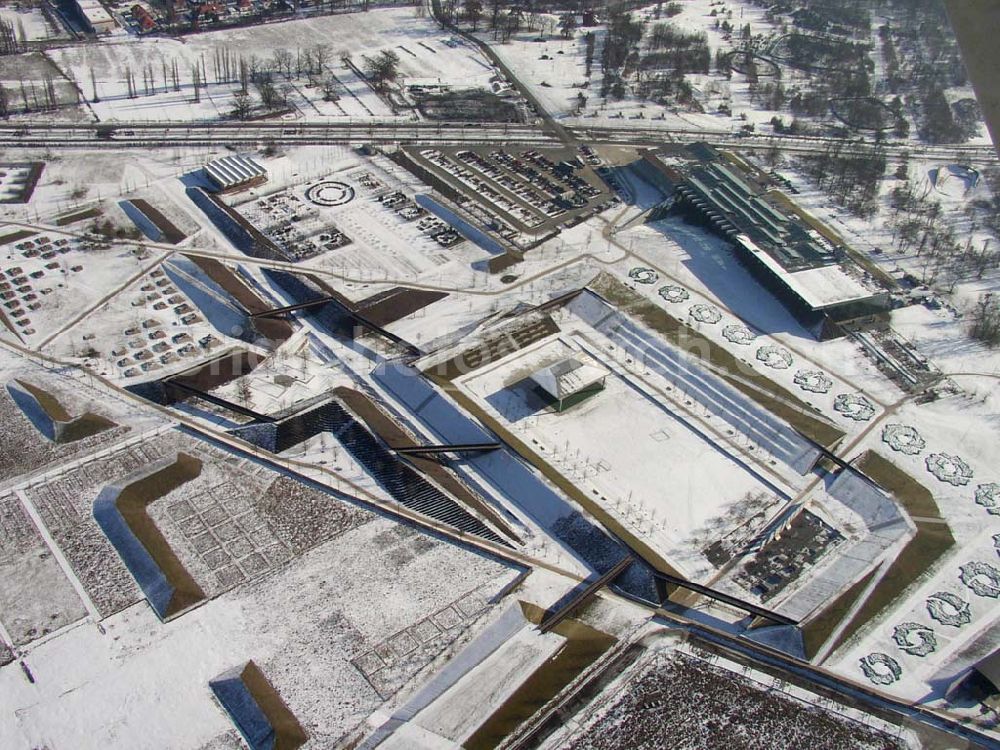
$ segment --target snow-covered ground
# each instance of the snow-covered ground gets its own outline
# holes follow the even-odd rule
[[[562,472],[599,501],[602,507],[655,547],[693,579],[710,569],[701,557],[707,525],[722,535],[731,531],[722,520],[734,503],[748,495],[769,495],[775,511],[780,503],[774,489],[727,455],[728,446],[717,444],[695,430],[684,414],[675,413],[641,390],[642,384],[614,373],[607,375],[604,390],[564,412],[553,412],[535,395],[528,377],[542,368],[569,358],[587,357],[580,350],[588,345],[587,333],[551,338],[464,378],[461,383]]]
[[[0,20],[10,24],[14,27],[16,37],[20,40],[23,32],[23,40],[32,41],[45,39],[52,35],[52,30],[40,8],[22,7],[0,7]]]
[[[501,274],[488,274],[485,253],[467,242],[442,250],[376,200],[397,189],[410,198],[429,189],[388,159],[333,145],[255,154],[269,170],[268,184],[224,199],[249,216],[261,200],[284,194],[304,199],[308,187],[328,179],[354,188],[353,200],[316,211],[316,226],[336,225],[353,241],[298,264],[354,301],[409,283],[448,296],[387,326],[427,351],[451,342],[459,349],[506,314],[590,283],[602,273],[739,359],[750,374],[762,374],[814,408],[818,416],[845,432],[841,455],[849,461],[874,448],[932,491],[956,546],[884,616],[824,663],[850,680],[866,681],[858,660],[878,652],[897,660],[900,680],[880,688],[908,699],[937,698],[939,686],[968,666],[967,646],[995,647],[997,608],[960,578],[967,563],[997,565],[992,538],[1000,532],[984,488],[1000,482],[996,436],[1000,355],[967,340],[963,321],[947,309],[912,306],[892,311],[892,324],[963,391],[923,404],[899,390],[847,339],[817,342],[736,263],[721,241],[682,222],[630,223],[640,210],[619,205],[562,233]],[[325,747],[366,720],[388,718],[418,682],[452,656],[462,640],[451,640],[435,661],[396,661],[393,654],[448,608],[466,623],[458,603],[473,591],[494,593],[514,575],[505,567],[421,534],[395,539],[394,523],[378,518],[235,587],[217,586],[218,597],[168,624],[157,623],[141,602],[104,619],[102,637],[73,598],[79,594],[62,566],[31,564],[28,578],[51,592],[50,607],[37,597],[0,619],[37,680],[31,686],[15,664],[0,671],[0,687],[18,713],[0,728],[0,745],[72,746],[85,726],[105,746],[142,747],[148,735],[176,747],[224,746],[232,726],[210,698],[206,680],[252,657]],[[685,392],[672,392],[652,359],[636,360],[609,324],[599,333],[571,310],[551,311],[562,333],[485,367],[457,384],[526,441],[545,448],[555,469],[604,504],[609,515],[693,577],[708,581],[714,571],[702,553],[707,544],[740,523],[739,502],[750,493],[771,496],[761,527],[791,501],[803,503],[848,539],[818,567],[816,578],[847,585],[835,558],[865,544],[866,507],[849,508],[849,497],[786,464],[720,415],[699,382]],[[151,379],[243,343],[201,320],[182,326],[175,309],[151,310],[163,295],[152,267],[172,253],[191,251],[220,256],[271,304],[287,301],[262,275],[260,261],[242,256],[186,197],[182,179],[224,149],[138,151],[53,153],[30,205],[0,207],[0,217],[73,245],[59,261],[85,270],[65,273],[20,255],[15,243],[0,246],[4,265],[58,279],[27,343],[58,359],[79,364],[85,346],[99,351],[95,369],[120,384],[132,362],[119,368],[112,350],[148,348],[150,330],[188,336],[196,353],[139,379]],[[218,391],[238,403],[245,383],[251,406],[269,412],[318,397],[337,385],[362,383],[400,415],[411,413],[371,375],[374,367],[400,351],[372,337],[341,342],[321,332],[308,315],[296,315],[294,337],[250,376]],[[487,713],[486,702],[472,711],[459,694],[470,684],[500,700],[516,687],[515,662],[529,671],[552,653],[526,634],[478,673],[497,677],[494,683],[460,683],[393,739],[400,746],[464,741]],[[55,230],[54,217],[94,205],[121,226],[129,226],[115,205],[121,195],[146,196],[190,236],[178,247],[143,241],[147,257],[133,260],[138,241],[114,241],[104,251],[77,248],[82,222]],[[510,388],[542,365],[583,349],[610,362],[606,391],[562,414],[524,410]],[[320,435],[281,456],[337,474],[377,501],[387,497],[331,435]],[[586,571],[526,513],[510,510],[526,541],[518,551],[579,575]],[[44,450],[24,418],[10,411],[10,441],[46,467],[79,458],[72,450]],[[376,24],[391,21],[405,48],[435,44],[437,31],[402,10],[367,14]],[[941,591],[969,603],[969,624],[943,627],[928,615],[927,601]],[[938,648],[922,658],[903,651],[892,637],[905,622],[933,629]],[[869,223],[841,217],[836,226],[864,249],[880,245],[889,231],[881,218]],[[913,455],[891,449],[883,431],[888,424],[912,427],[927,443]],[[803,613],[835,596],[834,587],[810,589],[809,576],[786,593]],[[142,433],[163,423],[131,402],[107,416]],[[981,195],[945,178],[933,187],[952,213]],[[522,42],[553,55],[552,67],[569,66],[571,41]],[[822,219],[832,217],[828,199],[796,179],[804,203]],[[886,269],[919,270],[920,260],[889,253],[870,256]],[[63,398],[85,379],[49,373],[42,383]],[[927,467],[961,469],[954,456],[972,473],[962,485],[938,480]],[[891,557],[904,540],[896,525],[875,545]],[[258,53],[282,24],[240,38]],[[480,63],[470,57],[452,70],[473,81]],[[106,387],[69,409],[101,408]],[[959,299],[996,284],[990,276],[958,291]],[[561,590],[523,594],[547,605],[565,591],[566,580]],[[37,640],[27,632],[48,616],[52,632]],[[446,56],[426,69],[428,78],[452,69]],[[428,426],[407,424],[423,441],[438,442]],[[204,352],[197,341],[210,333],[221,343]],[[553,87],[549,94],[571,100],[575,89]],[[719,586],[748,599],[729,576]],[[24,593],[0,586],[0,603]],[[472,55],[440,42],[445,55]],[[974,586],[988,592],[981,566]],[[167,526],[166,506],[151,511]],[[339,686],[335,694],[314,689],[317,684]],[[25,492],[34,503],[44,483]],[[26,533],[29,555],[40,539]],[[141,327],[162,312],[161,326]],[[470,468],[469,482],[487,482]],[[504,501],[484,492],[503,511]]]
[[[176,39],[149,37],[118,37],[102,42],[56,48],[47,54],[60,70],[74,80],[92,117],[100,121],[166,121],[185,122],[233,117],[234,94],[239,88],[239,58],[252,68],[274,67],[275,51],[286,50],[294,58],[319,46],[325,49],[325,69],[337,78],[338,101],[324,101],[322,86],[313,84],[308,75],[284,72],[274,78],[277,87],[286,91],[291,112],[284,119],[328,120],[409,119],[416,115],[408,109],[397,114],[341,59],[347,55],[364,72],[367,58],[389,50],[399,56],[400,82],[406,85],[444,85],[456,88],[489,88],[496,73],[474,45],[443,33],[431,19],[414,17],[413,8],[386,8],[367,12],[319,16],[242,28],[211,31]],[[215,72],[216,56],[226,54],[233,58],[229,77]],[[197,97],[193,88],[196,69],[203,86]],[[134,79],[135,97],[129,98],[128,72]],[[249,89],[255,104],[260,99],[253,85]],[[327,73],[315,77],[322,82]]]
[[[377,692],[352,660],[410,626],[435,617],[433,656],[450,648],[477,619],[474,608],[465,616],[455,608],[446,621],[441,613],[484,584],[492,594],[510,579],[505,567],[421,535],[396,538],[395,525],[382,519],[318,548],[272,576],[230,592],[164,626],[143,603],[102,622],[103,632],[86,623],[32,649],[25,659],[35,680],[31,684],[16,665],[0,672],[4,693],[18,717],[0,727],[0,740],[6,748],[31,746],[112,748],[199,747],[232,730],[229,719],[212,699],[207,681],[231,667],[253,658],[309,733],[309,747],[324,748],[341,739],[398,690],[386,683],[387,696]],[[404,669],[405,683],[430,662],[429,656],[417,655],[416,669]],[[389,650],[386,661],[402,659]]]

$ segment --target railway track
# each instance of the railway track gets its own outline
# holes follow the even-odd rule
[[[34,148],[122,148],[209,147],[221,144],[237,147],[254,147],[264,142],[282,145],[381,144],[417,145],[422,144],[503,143],[544,146],[559,145],[561,141],[551,129],[530,124],[484,124],[417,122],[406,123],[349,121],[316,124],[264,123],[121,123],[0,125],[0,141],[9,147]],[[803,136],[737,135],[726,132],[627,125],[620,127],[591,127],[571,126],[566,128],[579,142],[640,147],[708,141],[716,145],[753,151],[778,148],[787,153],[821,153],[837,142],[842,154],[868,155],[873,144],[867,141]],[[900,158],[904,156],[991,163],[1000,161],[992,145],[970,144],[924,145],[905,142],[889,142],[881,144],[887,156]]]

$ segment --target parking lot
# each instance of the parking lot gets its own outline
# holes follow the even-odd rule
[[[63,256],[75,249],[86,249],[88,240],[62,237],[55,239],[42,235],[22,240],[9,248],[5,259],[10,263],[0,270],[0,301],[8,328],[21,337],[33,336],[36,332],[31,315],[42,307],[42,298],[63,287],[65,277],[82,272],[85,267],[76,263],[71,265]]]
[[[571,225],[607,205],[610,198],[602,183],[592,169],[587,155],[579,156],[570,149],[527,150],[512,152],[497,148],[480,147],[476,148],[425,148],[409,153],[410,158],[447,184],[457,190],[481,211],[465,206],[495,233],[514,243],[523,244],[522,235],[537,235]]]

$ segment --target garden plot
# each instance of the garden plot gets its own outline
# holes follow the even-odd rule
[[[373,161],[365,161],[362,166],[349,167],[300,186],[286,188],[236,205],[235,209],[278,245],[291,260],[302,260],[305,266],[337,271],[354,276],[386,277],[396,279],[416,279],[434,273],[442,273],[445,265],[456,262],[467,263],[483,258],[483,251],[461,244],[461,236],[416,204],[409,189]]]
[[[288,189],[277,191],[238,205],[238,210],[243,217],[278,247],[289,261],[298,262],[351,244],[352,240],[329,219],[326,209],[349,202],[353,197],[353,187],[343,182],[328,180],[315,183],[303,191]]]
[[[13,645],[23,645],[84,617],[86,610],[73,588],[27,514],[18,497],[11,493],[0,497],[0,618],[6,631],[13,638]]]
[[[19,673],[0,671],[0,686],[11,706],[23,712],[21,721],[0,727],[0,742],[12,747],[48,742],[70,747],[93,742],[103,747],[142,747],[154,726],[158,743],[173,747],[218,746],[233,726],[211,697],[207,681],[234,665],[253,659],[309,734],[308,750],[338,746],[377,709],[387,710],[465,644],[503,606],[486,603],[518,574],[513,568],[384,519],[377,519],[324,543],[267,575],[234,589],[162,628],[146,609],[132,609],[103,622],[109,639],[86,627],[73,630],[32,652],[31,666],[39,687],[31,688]],[[80,653],[88,654],[86,672],[76,669]],[[117,708],[126,701],[131,708],[125,717]],[[54,712],[63,717],[56,727],[50,723]]]
[[[104,247],[93,241],[50,233],[3,246],[0,256],[6,256],[7,263],[0,281],[0,294],[11,329],[19,340],[29,345],[36,346],[58,332],[78,316],[137,273],[155,257],[150,252],[122,246]],[[72,283],[71,279],[78,276],[85,277],[88,283]]]
[[[986,652],[996,647],[993,633],[998,614],[996,600],[1000,595],[1000,568],[997,564],[995,535],[1000,534],[1000,477],[995,470],[995,442],[981,439],[992,429],[964,398],[954,397],[930,404],[903,406],[873,439],[880,442],[879,451],[933,495],[933,507],[924,500],[910,511],[918,531],[914,545],[920,545],[911,555],[898,557],[895,581],[887,575],[885,586],[895,593],[890,601],[883,594],[881,608],[868,607],[868,628],[852,626],[850,640],[827,662],[846,675],[871,681],[887,691],[914,699],[941,693],[943,674],[955,675],[975,660],[966,652],[975,638],[983,639],[981,646]]]
[[[1000,570],[994,538],[998,526],[994,523],[993,534],[984,532],[966,542],[902,601],[827,663],[838,672],[908,700],[925,702],[942,698],[950,683],[985,654],[997,649],[997,599],[1000,595]]]
[[[587,707],[590,713],[579,717],[580,724],[559,732],[542,746],[594,750],[628,747],[645,750],[662,747],[663,737],[670,737],[670,747],[688,749],[707,747],[812,747],[821,750],[836,750],[849,747],[861,750],[904,750],[910,742],[897,738],[898,728],[879,721],[871,727],[869,717],[858,715],[850,708],[788,685],[779,678],[753,671],[713,654],[700,654],[690,647],[670,649],[661,643],[602,691]]]
[[[173,431],[130,445],[122,445],[108,454],[86,457],[43,481],[23,490],[24,497],[33,505],[103,618],[143,598],[133,578],[95,520],[92,506],[103,488],[131,477],[161,459],[174,459],[179,451],[198,457],[202,465],[197,477],[150,504],[147,512],[167,544],[209,598],[245,580],[258,576],[322,541],[364,522],[369,516],[351,506],[335,503],[329,496],[280,477],[264,467]]]
[[[624,378],[612,373],[606,378],[604,390],[559,414],[547,408],[527,378],[532,372],[570,357],[581,357],[578,341],[549,340],[459,382],[503,419],[508,427],[548,458],[555,467],[600,500],[601,507],[659,549],[672,561],[685,568],[685,575],[697,578],[709,570],[702,548],[719,535],[729,532],[725,518],[736,524],[737,516],[728,511],[745,496],[774,495],[776,490],[733,459],[679,415],[672,412]],[[777,498],[766,503],[777,508]]]
[[[844,536],[817,515],[809,511],[802,511],[781,532],[780,537],[771,539],[761,547],[758,553],[743,565],[735,579],[740,586],[767,602],[804,575],[810,568],[844,541]]]
[[[207,597],[212,598],[234,586],[261,575],[321,542],[372,520],[373,514],[336,500],[324,493],[272,472],[260,471],[254,464],[231,465],[227,456],[209,453],[216,461],[204,464],[200,476],[149,504],[149,516],[181,563]]]
[[[23,495],[37,510],[45,526],[63,553],[101,617],[106,617],[140,600],[142,596],[134,580],[92,516],[93,502],[103,486],[131,475],[154,461],[167,457],[172,447],[170,439],[161,437],[130,446],[122,446],[109,454],[89,457],[66,467],[62,472],[24,490]]]
[[[132,284],[53,341],[49,347],[56,355],[79,357],[102,375],[126,381],[160,377],[189,368],[208,353],[221,350],[224,345],[243,345],[231,336],[232,331],[221,332],[207,322],[200,308],[174,284],[162,267],[158,267]]]

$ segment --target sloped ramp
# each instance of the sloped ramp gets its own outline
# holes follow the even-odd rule
[[[740,634],[743,638],[782,652],[796,659],[805,661],[806,657],[804,643],[801,631],[796,625],[776,625],[756,629]]]
[[[233,668],[209,681],[209,686],[216,698],[228,714],[251,750],[296,750],[308,740],[308,735],[271,684],[252,660]]]
[[[77,441],[94,435],[117,426],[114,422],[100,415],[88,411],[74,419],[65,408],[54,396],[43,390],[26,382],[15,379],[7,384],[8,393],[30,422],[44,437],[53,442],[61,444]]]
[[[161,620],[171,619],[205,599],[205,594],[184,566],[147,513],[147,508],[152,502],[198,476],[203,468],[200,460],[179,452],[175,458],[159,461],[121,481],[103,488],[94,503],[93,516],[135,579],[150,605]]]
[[[509,547],[510,543],[462,505],[436,483],[429,480],[425,473],[415,468],[412,461],[405,460],[394,452],[351,407],[360,405],[356,401],[349,406],[344,400],[351,392],[341,389],[336,399],[330,399],[312,408],[267,425],[254,424],[233,429],[231,434],[275,453],[287,450],[322,432],[329,433],[340,442],[351,456],[397,501],[408,508],[470,534]],[[500,524],[504,531],[508,531],[506,524]]]

